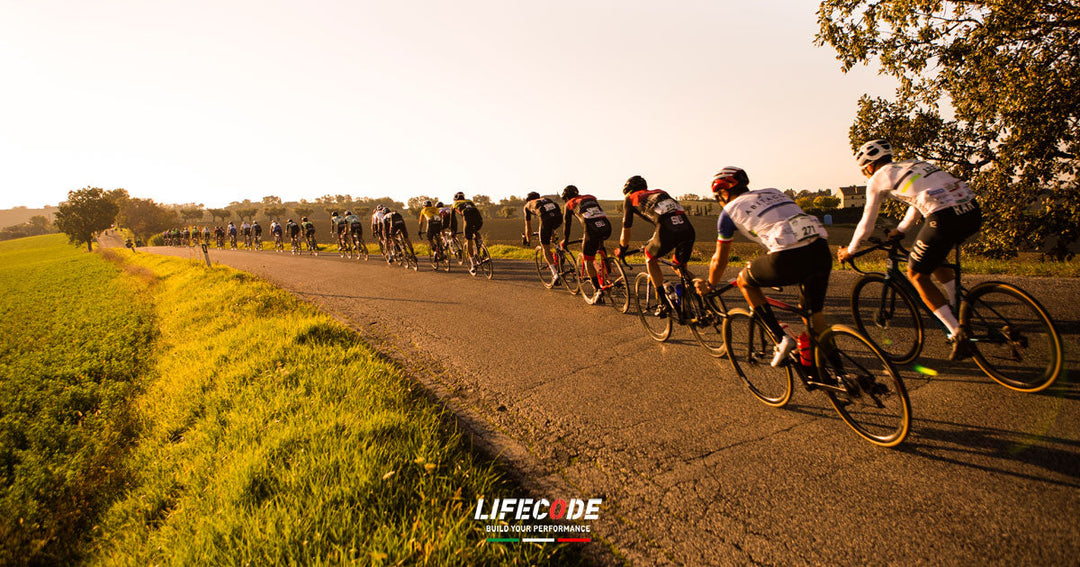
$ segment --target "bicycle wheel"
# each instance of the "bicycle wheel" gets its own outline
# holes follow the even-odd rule
[[[553,287],[553,281],[552,273],[544,256],[542,247],[536,246],[534,253],[534,261],[537,275],[540,281],[545,288],[550,289]]]
[[[616,259],[605,256],[602,263],[605,281],[602,282],[607,292],[608,297],[613,307],[622,313],[626,313],[629,311],[630,303],[629,283],[628,278],[620,262]]]
[[[597,288],[594,286],[586,268],[586,262],[583,257],[579,257],[580,259],[575,263],[576,269],[575,271],[578,281],[579,290],[582,292],[582,296],[587,304],[595,295]]]
[[[841,325],[832,325],[819,337],[815,357],[819,381],[833,380],[844,389],[843,393],[830,390],[824,390],[841,418],[860,436],[876,445],[891,447],[901,443],[909,432],[911,413],[910,402],[903,382],[892,364],[880,349],[864,336],[852,328]]]
[[[462,245],[459,239],[456,236],[449,239],[451,254],[457,261],[459,265],[464,265],[465,257]]]
[[[712,310],[696,292],[692,292],[686,297],[693,302],[694,309],[697,320],[689,325],[693,335],[702,347],[714,358],[722,358],[726,356],[727,351],[723,334],[724,316]]]
[[[562,286],[572,295],[577,295],[580,290],[580,284],[577,272],[577,260],[572,252],[568,249],[562,254],[556,253],[556,258],[558,263],[557,268]]]
[[[655,340],[661,342],[665,341],[670,337],[673,327],[673,320],[670,314],[663,317],[659,316],[661,301],[656,289],[649,278],[647,273],[639,273],[635,281],[634,303],[640,320],[648,335]]]
[[[366,261],[369,257],[369,252],[366,243],[361,236],[357,236],[355,239],[354,246],[357,252],[357,259],[362,259]]]
[[[432,251],[431,256],[432,265],[435,271],[440,271],[450,272],[450,259],[447,251],[440,246],[435,244],[431,244]]]
[[[888,359],[897,364],[902,365],[908,364],[916,360],[922,349],[924,338],[923,324],[915,300],[896,283],[887,280],[880,274],[869,274],[860,279],[852,289],[851,306],[853,318],[858,331],[877,346]]]
[[[726,353],[733,368],[746,384],[754,396],[770,407],[782,407],[788,403],[791,398],[793,389],[793,375],[790,366],[772,367],[770,364],[773,354],[774,343],[763,325],[753,317],[749,311],[737,307],[728,312],[722,324],[722,331]]]
[[[489,280],[493,278],[493,262],[486,246],[478,237],[477,241],[478,249],[477,257],[478,261],[477,269],[479,273],[483,274]]]
[[[1011,389],[1024,392],[1038,392],[1052,385],[1062,372],[1064,362],[1062,339],[1044,308],[1032,297],[1018,287],[1000,282],[988,282],[975,286],[962,301],[959,320],[968,330],[972,342],[974,362],[992,379]]]

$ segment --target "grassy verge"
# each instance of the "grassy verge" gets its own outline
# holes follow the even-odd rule
[[[508,493],[493,466],[474,457],[445,414],[340,324],[270,285],[225,267],[207,268],[186,260],[125,252],[125,262],[157,277],[154,293],[160,332],[154,375],[135,404],[142,432],[128,462],[134,473],[128,492],[101,520],[92,555],[101,562],[129,564],[280,564],[298,562],[358,562],[362,564],[523,564],[575,562],[574,547],[489,545],[471,514],[477,497]]]
[[[124,276],[119,268],[77,247],[68,246],[64,235],[49,235],[0,243],[0,316],[5,328],[0,339],[0,565],[70,563],[78,558],[86,535],[98,515],[119,494],[130,475],[122,460],[136,434],[130,405],[150,360],[155,317],[141,285]]]

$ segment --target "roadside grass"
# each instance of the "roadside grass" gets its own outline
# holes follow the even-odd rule
[[[92,559],[111,564],[248,564],[324,563],[470,565],[566,564],[582,561],[573,546],[486,544],[484,529],[471,519],[477,498],[510,495],[513,488],[504,482],[493,464],[474,456],[444,409],[431,402],[391,364],[379,358],[348,329],[290,295],[248,275],[220,266],[208,268],[193,261],[125,252],[125,261],[158,276],[154,291],[160,330],[154,376],[134,405],[142,431],[128,463],[134,474],[127,494],[108,511],[95,532]]]
[[[0,242],[0,318],[4,323],[0,347],[0,565],[71,563],[79,559],[86,534],[97,517],[120,493],[129,474],[122,461],[136,433],[131,403],[140,386],[141,378],[150,362],[155,318],[143,285],[123,275],[118,267],[80,248],[68,245],[65,235],[48,235]]]

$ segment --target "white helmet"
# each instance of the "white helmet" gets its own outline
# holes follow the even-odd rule
[[[889,142],[883,139],[876,139],[864,143],[858,150],[855,157],[857,165],[860,169],[864,168],[868,165],[875,162],[884,157],[891,157],[892,153],[891,146]]]

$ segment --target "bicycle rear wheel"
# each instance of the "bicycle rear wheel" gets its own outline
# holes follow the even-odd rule
[[[577,295],[580,290],[580,284],[577,272],[577,260],[572,252],[568,249],[562,254],[556,253],[556,258],[558,262],[557,268],[562,285],[572,295]]]
[[[605,281],[601,282],[605,287],[608,296],[613,306],[622,313],[626,313],[629,311],[630,303],[629,283],[628,278],[620,262],[616,259],[605,256],[603,260],[603,266],[605,270]]]
[[[697,341],[707,351],[709,355],[715,358],[724,358],[727,353],[723,332],[724,316],[712,310],[696,292],[691,292],[687,297],[694,302],[694,309],[698,321],[689,323],[690,328]]]
[[[477,257],[478,261],[477,269],[478,273],[482,274],[489,280],[493,278],[493,262],[486,246],[478,236],[476,243],[478,247]]]
[[[853,288],[851,299],[852,315],[858,331],[877,346],[888,359],[897,364],[904,365],[916,360],[922,349],[924,338],[924,330],[917,306],[911,296],[894,282],[888,281],[880,274],[869,274],[860,279]]]
[[[550,289],[553,287],[553,279],[551,271],[545,258],[542,247],[536,246],[534,253],[534,261],[537,275],[540,281],[545,288]]]
[[[672,315],[668,314],[664,317],[659,316],[661,300],[647,273],[639,273],[635,281],[634,303],[640,320],[648,335],[653,339],[660,342],[666,341],[670,337],[673,327]]]
[[[909,432],[911,413],[910,402],[903,382],[892,364],[880,349],[854,329],[841,325],[832,325],[819,337],[815,357],[819,381],[835,380],[846,393],[824,390],[841,418],[860,436],[876,445],[891,447],[901,443]]]
[[[733,368],[746,384],[754,396],[770,407],[782,407],[788,403],[791,398],[793,389],[793,372],[788,366],[774,367],[770,365],[773,354],[774,343],[763,325],[746,309],[736,308],[728,312],[722,326],[726,353]]]
[[[975,287],[965,297],[960,309],[960,321],[968,330],[972,343],[975,362],[992,379],[1011,389],[1024,392],[1038,392],[1052,385],[1062,372],[1064,356],[1061,337],[1046,311],[1036,300],[1021,289],[1001,282],[986,282]]]
[[[586,268],[586,261],[583,257],[579,257],[579,261],[575,265],[579,288],[586,303],[592,300],[596,293],[597,289],[593,284],[592,278],[590,277]]]

